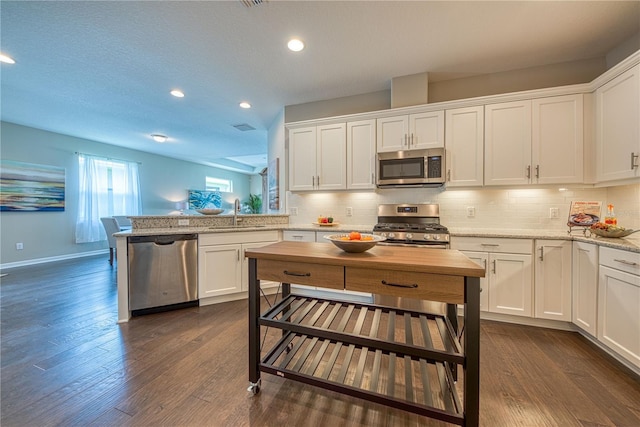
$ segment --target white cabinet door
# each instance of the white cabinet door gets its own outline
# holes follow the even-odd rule
[[[405,116],[387,117],[377,119],[377,152],[388,152],[406,150],[409,146],[408,136],[409,124],[409,120],[408,116],[404,115]]]
[[[536,242],[535,252],[536,256],[534,273],[535,279],[535,317],[539,318],[566,321],[571,321],[571,242],[562,240],[544,240]]]
[[[376,120],[362,120],[364,121],[350,122],[347,123],[347,157],[346,161],[347,179],[347,189],[375,189],[376,132]]]
[[[418,113],[409,115],[409,149],[424,149],[444,147],[445,124],[444,115],[444,111],[434,111],[430,112]]]
[[[242,268],[241,255],[241,245],[237,244],[231,245],[201,246],[198,253],[199,287],[199,299],[235,293],[241,292],[241,272]]]
[[[531,101],[519,101],[513,102],[485,105],[485,185],[524,185],[530,183],[531,169]]]
[[[583,183],[583,94],[536,99],[532,101],[533,126],[532,133],[532,183],[547,184]]]
[[[598,251],[596,245],[582,242],[573,242],[572,277],[572,322],[579,327],[593,336],[596,336],[597,332],[596,326],[597,314],[598,284]]]
[[[489,257],[489,312],[531,317],[533,313],[532,264],[531,255],[491,253]]]
[[[482,252],[463,251],[463,253],[473,261],[477,263],[485,269],[485,277],[480,278],[480,286],[481,290],[480,297],[480,311],[489,311],[489,276],[487,272],[487,267],[489,259],[488,253]]]
[[[484,176],[484,107],[481,106],[447,110],[445,122],[446,126],[445,138],[446,156],[446,183],[447,187],[470,186],[482,186]]]
[[[340,124],[318,126],[316,133],[316,189],[321,190],[341,190],[346,189],[346,123],[338,123]]]
[[[290,191],[305,191],[315,189],[316,169],[316,127],[295,129],[289,130],[289,187]]]
[[[598,313],[597,337],[599,340],[636,366],[640,366],[640,276],[621,271],[601,265],[599,272]]]
[[[632,178],[640,176],[640,117],[640,64],[636,66],[608,82],[596,90],[596,176],[597,182],[604,182]]]

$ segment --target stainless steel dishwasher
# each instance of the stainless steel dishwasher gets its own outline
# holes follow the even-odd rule
[[[198,305],[197,270],[197,234],[177,234],[173,235],[134,236],[128,237],[128,271],[129,303],[130,309],[134,315],[194,305]]]

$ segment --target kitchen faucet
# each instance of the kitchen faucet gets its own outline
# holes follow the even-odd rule
[[[236,198],[234,202],[234,208],[233,225],[236,226],[238,225],[238,214],[240,211],[240,202],[238,198]]]

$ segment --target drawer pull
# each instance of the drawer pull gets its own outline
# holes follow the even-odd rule
[[[495,244],[481,243],[481,246],[496,247],[500,246],[498,245],[500,244]]]
[[[614,261],[619,262],[626,265],[634,266],[638,265],[638,263],[629,261],[622,259],[614,259]]]
[[[383,280],[381,282],[383,285],[396,287],[407,288],[417,288],[418,286],[418,284],[400,284],[385,282],[387,281]]]
[[[311,273],[307,272],[305,273],[291,272],[287,270],[285,270],[282,272],[286,275],[294,276],[299,277],[310,277],[311,275]]]

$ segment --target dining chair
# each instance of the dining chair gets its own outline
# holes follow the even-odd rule
[[[113,217],[117,222],[121,231],[124,230],[130,230],[132,226],[130,218],[127,216],[118,216],[114,215]]]
[[[120,231],[120,227],[118,223],[114,217],[102,217],[100,219],[107,235],[108,244],[109,244],[110,257],[109,261],[110,265],[113,265],[114,257],[114,253],[117,261],[116,244],[116,238],[112,235]]]

